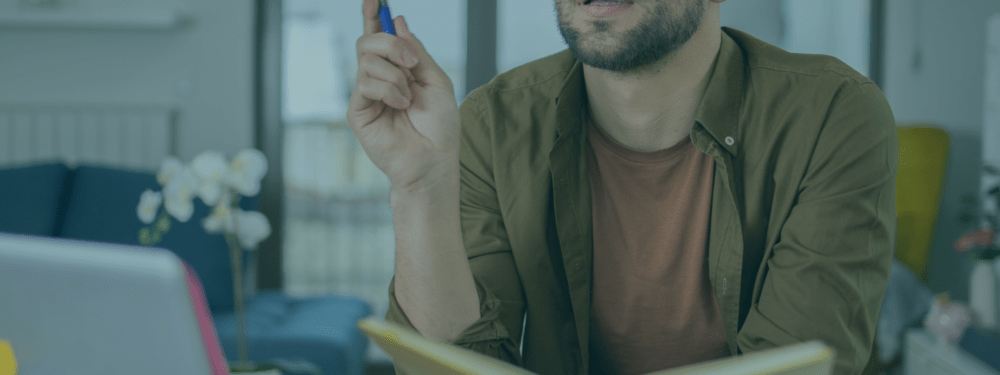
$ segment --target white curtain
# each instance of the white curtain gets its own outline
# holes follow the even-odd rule
[[[283,250],[284,258],[285,292],[297,295],[311,295],[334,294],[360,296],[372,304],[377,313],[387,308],[387,288],[394,269],[394,236],[391,211],[388,200],[389,182],[364,153],[350,129],[343,122],[286,123],[285,138],[285,231]]]

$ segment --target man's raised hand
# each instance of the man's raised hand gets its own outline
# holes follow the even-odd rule
[[[451,80],[425,50],[422,44],[409,30],[402,16],[393,20],[398,35],[381,32],[377,0],[363,0],[364,34],[357,40],[358,72],[355,88],[348,107],[347,122],[373,163],[388,176],[394,189],[408,188],[417,185],[433,185],[433,179],[443,176],[458,176],[459,113]]]

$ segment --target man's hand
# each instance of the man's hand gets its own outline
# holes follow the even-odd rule
[[[347,122],[373,163],[387,175],[394,189],[404,189],[433,178],[458,175],[459,125],[460,118],[452,82],[426,51],[420,41],[412,34],[401,16],[394,20],[397,36],[382,32],[378,12],[377,0],[363,0],[364,34],[357,40],[358,72],[355,88],[349,103]]]

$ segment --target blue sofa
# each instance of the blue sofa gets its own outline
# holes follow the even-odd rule
[[[138,231],[146,225],[139,221],[136,210],[140,195],[145,189],[162,190],[153,173],[85,165],[69,168],[60,162],[0,169],[0,232],[138,245]],[[356,327],[356,320],[372,314],[371,307],[360,299],[331,296],[310,298],[291,297],[278,291],[259,291],[246,301],[250,359],[256,362],[289,361],[305,360],[319,368],[324,375],[358,375],[363,373],[368,342]],[[233,287],[229,256],[224,238],[218,234],[207,234],[201,226],[201,220],[209,214],[209,208],[196,198],[194,215],[187,223],[173,222],[170,230],[156,246],[171,250],[191,266],[201,280],[223,350],[229,362],[236,360],[236,335],[232,293]],[[245,198],[241,203],[244,209],[251,209],[256,202]]]

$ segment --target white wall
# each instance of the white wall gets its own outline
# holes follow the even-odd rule
[[[749,34],[763,41],[779,47],[783,46],[782,28],[785,27],[782,14],[783,0],[729,0],[720,4],[720,24],[727,27],[731,27]]]
[[[786,15],[784,21],[786,33],[783,48],[791,52],[814,54],[825,54],[835,56],[863,75],[868,75],[869,65],[869,48],[870,0],[795,0],[782,2],[782,12]]]
[[[940,126],[950,134],[951,142],[948,169],[929,264],[929,285],[935,292],[948,291],[954,299],[967,299],[969,262],[954,252],[953,243],[965,228],[957,221],[963,195],[976,196],[979,186],[983,117],[986,19],[1000,11],[1000,2],[993,0],[973,0],[957,2],[952,0],[888,0],[887,7],[885,66],[883,90],[898,122],[923,122]]]
[[[792,1],[778,0],[729,0],[720,5],[720,19],[722,26],[728,26],[748,33],[761,40],[794,53],[823,54],[835,56],[862,74],[867,76],[869,67],[869,44],[870,0],[796,0]]]
[[[558,52],[568,48],[559,30],[554,0],[498,0],[497,5],[497,74],[503,73],[513,68]]]
[[[71,13],[153,9],[169,9],[183,11],[192,17],[192,24],[173,30],[138,30],[116,31],[36,29],[0,29],[0,103],[92,103],[165,104],[177,108],[179,113],[179,156],[186,161],[207,148],[231,153],[253,145],[253,42],[254,2],[249,0],[62,0],[62,7],[50,11]],[[0,14],[8,15],[23,11],[14,0],[0,2]]]

